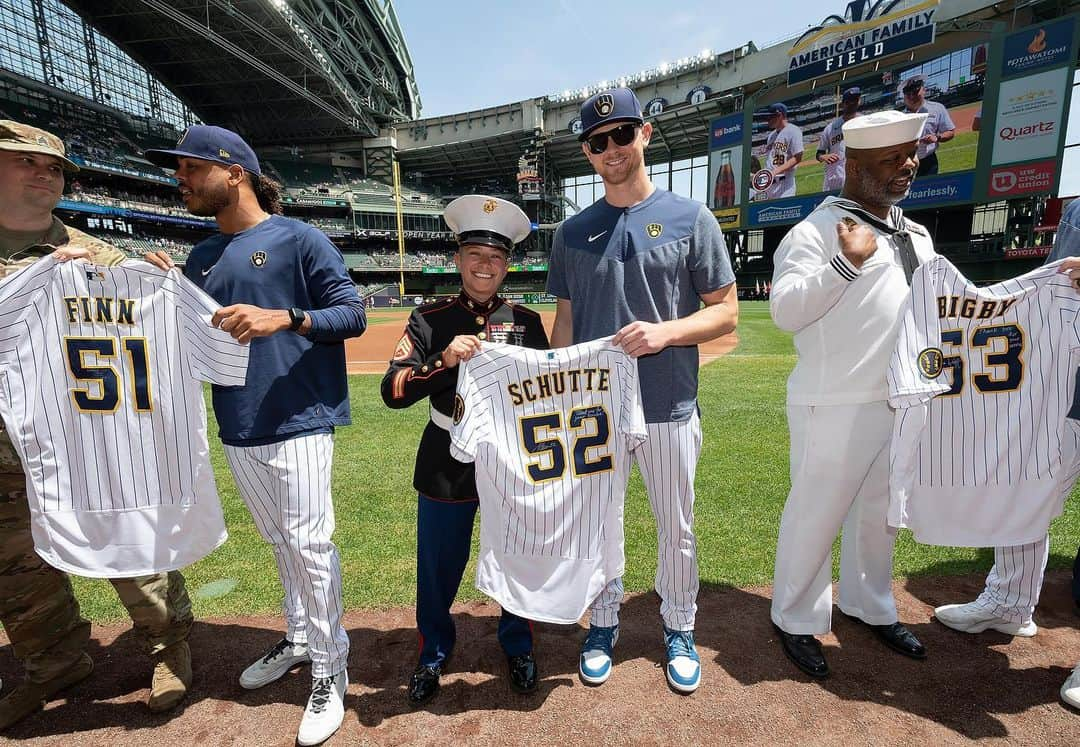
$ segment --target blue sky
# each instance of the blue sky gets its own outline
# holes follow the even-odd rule
[[[486,0],[397,0],[394,5],[412,57],[426,116],[435,116],[535,97],[618,77],[709,49],[723,52],[752,40],[761,48],[765,42],[796,34],[821,20],[795,0],[771,0],[769,8],[770,25],[762,24],[751,10],[753,3],[728,0],[588,0]]]
[[[423,104],[423,117],[450,114],[541,96],[630,74],[709,49],[724,52],[752,40],[761,49],[819,23],[827,12],[843,12],[846,2],[834,0],[815,6],[794,0],[710,0],[592,0],[583,3],[572,0],[397,0],[394,5],[412,57]],[[1061,195],[1080,195],[1080,151],[1080,147],[1066,149]],[[1067,143],[1080,142],[1080,97],[1073,97]]]

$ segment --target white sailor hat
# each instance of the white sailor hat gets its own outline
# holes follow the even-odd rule
[[[891,110],[887,110],[856,117],[844,123],[842,129],[845,147],[855,149],[866,149],[887,147],[917,141],[921,136],[924,124],[928,117],[928,113],[908,113]]]
[[[465,195],[454,200],[444,209],[444,218],[451,231],[456,234],[459,245],[474,244],[487,245],[511,252],[516,244],[528,236],[531,231],[531,223],[525,213],[517,206],[503,199],[481,195]]]

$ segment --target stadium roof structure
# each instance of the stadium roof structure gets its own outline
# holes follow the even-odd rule
[[[378,135],[380,128],[397,121],[413,119],[419,114],[420,101],[410,56],[390,0],[62,0],[92,26],[143,65],[202,120],[240,131],[254,146],[299,145],[314,142],[350,141]]]
[[[557,179],[593,173],[592,168],[582,154],[578,138],[564,127],[550,128],[543,123],[550,117],[550,103],[541,98],[477,110],[397,124],[398,142],[397,157],[405,171],[416,171],[435,179],[466,175],[478,179],[494,177],[512,180],[518,169],[518,157],[542,147],[548,168]],[[707,152],[710,119],[739,110],[741,106],[741,91],[713,96],[699,104],[681,104],[648,119],[655,129],[645,158],[648,164],[685,159]],[[578,111],[575,102],[558,106]]]

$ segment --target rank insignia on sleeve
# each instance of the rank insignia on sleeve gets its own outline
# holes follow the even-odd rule
[[[393,360],[398,361],[407,359],[411,354],[413,350],[413,345],[411,339],[406,332],[401,338],[397,344],[393,356]]]

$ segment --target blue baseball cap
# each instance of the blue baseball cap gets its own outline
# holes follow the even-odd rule
[[[857,86],[853,86],[844,91],[842,95],[842,99],[850,99],[857,98],[861,96],[861,88]]]
[[[769,104],[768,108],[768,112],[771,116],[771,114],[780,113],[786,116],[788,112],[788,109],[784,103],[780,102]]]
[[[641,104],[633,91],[628,88],[615,88],[599,92],[586,100],[581,106],[580,113],[582,129],[578,139],[583,142],[593,130],[600,126],[615,122],[632,121],[640,124],[644,122]]]
[[[184,132],[174,149],[151,149],[144,152],[144,157],[152,163],[165,168],[176,168],[178,157],[186,157],[216,162],[227,166],[236,164],[242,166],[247,172],[260,177],[261,173],[257,157],[249,145],[236,133],[222,127],[206,125],[192,125]]]

